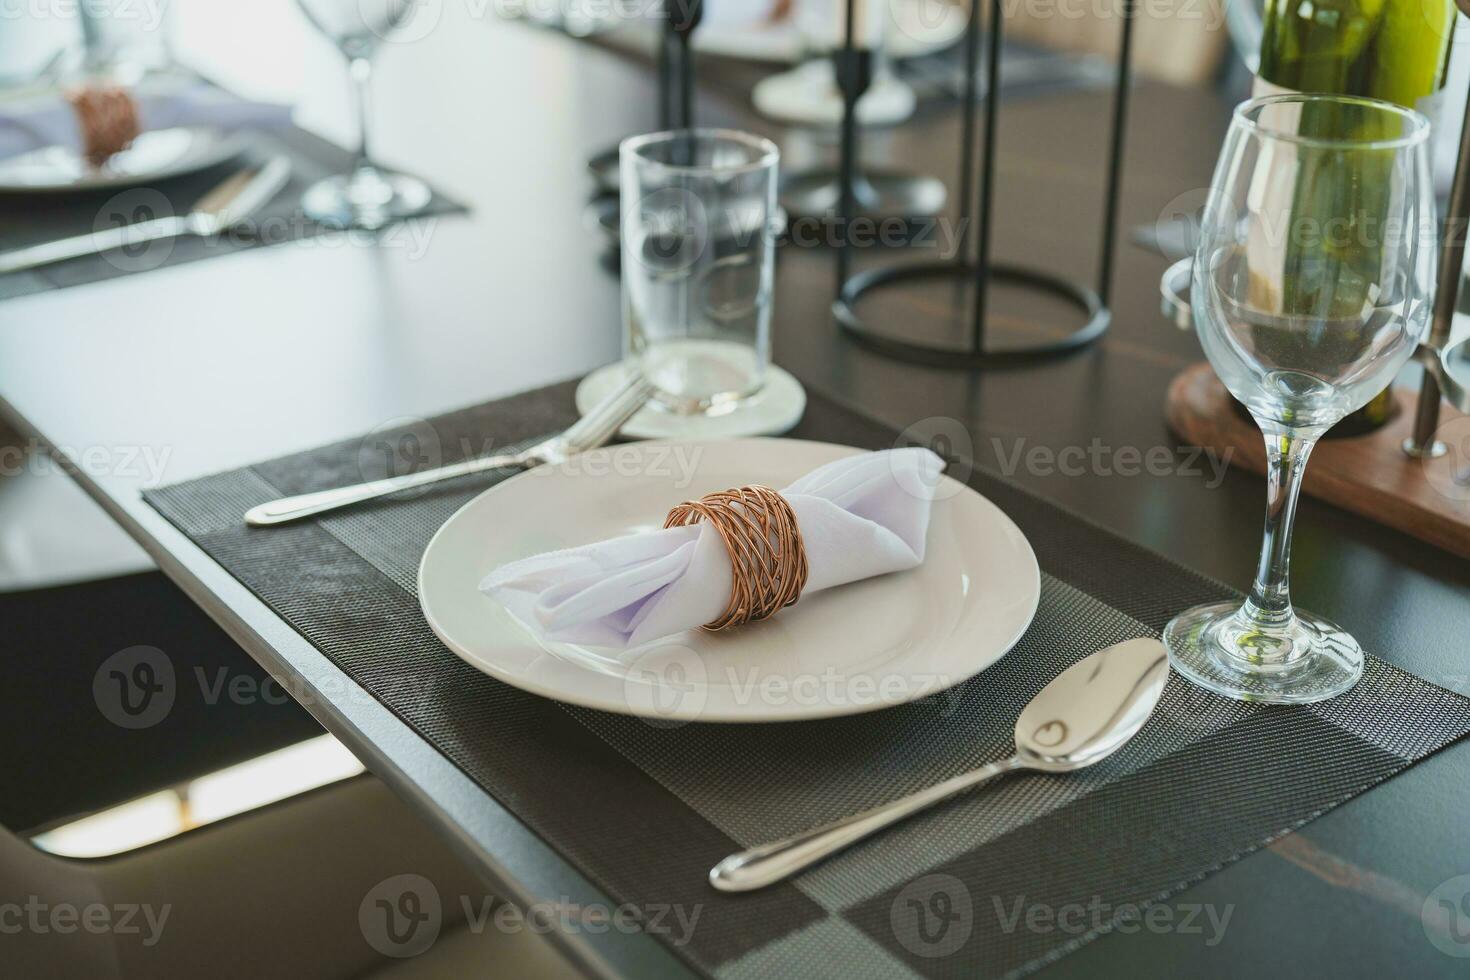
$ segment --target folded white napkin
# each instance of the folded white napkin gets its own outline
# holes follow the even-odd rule
[[[246,101],[205,83],[182,89],[136,92],[141,126],[144,132],[191,125],[213,125],[228,131],[244,129],[284,129],[290,124],[290,106]],[[0,159],[53,145],[79,150],[81,145],[80,128],[74,112],[58,93],[0,106]]]
[[[603,541],[520,560],[497,568],[481,582],[480,589],[503,605],[539,638],[619,648],[633,647],[716,620],[725,610],[731,594],[731,566],[724,542],[713,528],[703,523]],[[854,455],[819,467],[781,491],[796,515],[808,559],[808,578],[803,595],[884,573],[916,567],[923,561],[931,504],[945,463],[928,449],[909,448]]]

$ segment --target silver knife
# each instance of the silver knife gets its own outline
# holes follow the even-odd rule
[[[14,272],[165,238],[188,236],[214,237],[237,227],[268,202],[284,187],[291,174],[290,160],[278,155],[260,167],[243,170],[230,177],[201,198],[187,215],[162,217],[0,253],[0,274]]]
[[[596,405],[579,421],[562,433],[515,452],[475,458],[433,469],[365,483],[280,498],[253,507],[245,513],[245,521],[249,526],[262,527],[283,524],[409,489],[494,469],[509,468],[530,468],[544,464],[560,462],[568,457],[603,446],[646,404],[653,392],[652,386],[641,374],[630,372],[615,390]]]

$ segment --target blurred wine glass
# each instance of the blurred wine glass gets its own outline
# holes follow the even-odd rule
[[[424,183],[413,176],[385,171],[372,160],[369,131],[370,86],[372,59],[383,40],[405,24],[421,4],[418,0],[297,0],[300,7],[314,26],[333,42],[346,59],[356,90],[360,140],[351,172],[327,178],[309,188],[301,201],[307,214],[321,223],[339,227],[379,228],[389,221],[421,212],[429,202],[432,193]]]

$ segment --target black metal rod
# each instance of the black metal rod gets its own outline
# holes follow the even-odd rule
[[[837,217],[839,222],[837,288],[839,293],[849,274],[850,266],[849,244],[847,232],[855,214],[856,128],[854,118],[853,98],[844,91],[844,111],[840,134],[839,187],[839,204]],[[843,51],[838,57],[845,58],[849,52]]]
[[[992,0],[986,70],[987,82],[982,160],[980,176],[980,204],[981,210],[976,263],[974,317],[972,335],[972,350],[977,353],[983,352],[985,323],[987,314],[991,238],[992,230],[995,157],[999,91],[1001,46],[1004,14],[1002,0]]]
[[[693,54],[690,35],[687,31],[678,36],[680,87],[679,128],[691,131],[694,127],[694,77]]]
[[[847,41],[836,56],[838,81],[843,95],[844,107],[840,134],[838,230],[839,234],[837,288],[840,292],[849,275],[851,264],[849,233],[857,212],[857,193],[859,142],[856,106],[868,83],[869,53],[853,47],[851,29],[853,3],[862,0],[849,0]]]
[[[1124,0],[1122,26],[1112,113],[1106,193],[1098,282],[1096,291],[1106,305],[1110,304],[1124,150],[1127,124],[1127,113],[1131,84],[1131,50],[1137,0]]]
[[[843,43],[835,63],[837,81],[843,97],[843,116],[841,125],[839,171],[840,188],[839,217],[842,222],[843,240],[843,258],[846,259],[846,230],[855,213],[856,135],[856,109],[858,94],[855,90],[855,66],[856,54],[854,33],[856,16],[856,4],[866,0],[847,0],[844,9]]]
[[[834,55],[836,78],[843,97],[843,113],[840,131],[839,190],[838,219],[840,223],[837,260],[836,292],[839,296],[849,275],[851,264],[849,233],[857,211],[856,186],[858,167],[858,139],[857,104],[870,82],[871,52],[857,47],[855,36],[856,4],[876,0],[846,0],[842,46]]]
[[[665,39],[673,57],[674,99],[676,103],[671,112],[673,127],[685,134],[685,138],[674,141],[674,161],[685,166],[694,162],[692,131],[694,124],[694,67],[691,38],[703,16],[703,0],[665,0]]]
[[[981,6],[979,0],[972,0],[970,18],[967,24],[965,42],[965,76],[962,117],[961,152],[958,178],[959,194],[958,213],[959,231],[954,259],[959,265],[970,261],[970,235],[973,218],[973,204],[975,179],[974,164],[978,91],[979,45]]]
[[[956,258],[873,268],[850,276],[847,236],[838,242],[839,289],[832,310],[840,328],[859,343],[883,355],[917,364],[954,368],[974,368],[1062,355],[1093,343],[1108,330],[1112,317],[1102,298],[1090,288],[1043,271],[993,264],[991,260],[1004,11],[1002,0],[991,0],[988,13],[991,28],[986,51],[984,145],[978,148],[980,30],[983,26],[981,0],[974,0],[966,33],[966,56],[960,173],[958,248]],[[912,342],[878,330],[862,318],[856,307],[867,293],[920,281],[952,282],[960,293],[972,285],[975,291],[972,349]],[[1055,340],[1046,335],[1022,337],[1017,344],[987,350],[984,326],[988,311],[988,286],[992,281],[1050,294],[1070,301],[1087,316],[1084,325]],[[839,206],[850,221],[856,201],[857,153],[856,103],[868,79],[852,42],[853,4],[863,0],[847,0],[847,40],[836,55],[840,82],[844,92],[842,193]],[[1130,67],[1131,21],[1138,0],[1125,0],[1127,8],[1119,81],[1125,91],[1115,97],[1112,163],[1108,177],[1108,227],[1115,227]],[[970,238],[978,239],[975,260],[970,262]]]
[[[703,17],[703,0],[664,0],[663,9],[665,22],[659,67],[661,88],[667,93],[667,104],[660,110],[667,113],[666,128],[686,130],[692,129],[694,124],[694,67],[691,38]]]
[[[668,131],[674,127],[673,54],[673,35],[670,29],[660,35],[657,54],[658,126],[659,131]]]
[[[1467,101],[1457,162],[1442,231],[1443,237],[1432,323],[1427,343],[1436,350],[1441,350],[1448,341],[1451,333],[1466,250],[1467,223],[1470,219],[1470,102]],[[1441,393],[1437,379],[1426,371],[1423,379],[1411,437],[1404,445],[1405,452],[1418,456],[1430,455],[1434,452],[1435,434],[1439,424]]]

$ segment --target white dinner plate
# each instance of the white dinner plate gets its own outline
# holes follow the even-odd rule
[[[1035,615],[1040,593],[1039,567],[1024,534],[995,505],[959,482],[945,476],[933,507],[925,562],[917,568],[814,593],[763,622],[717,633],[694,629],[629,651],[538,641],[499,604],[477,590],[484,575],[506,562],[619,535],[658,529],[669,507],[707,492],[753,482],[783,487],[817,466],[860,451],[850,447],[794,440],[752,439],[714,442],[648,442],[612,447],[515,476],[477,496],[446,522],[424,552],[418,579],[420,602],[429,625],[450,649],[487,674],[526,691],[573,704],[667,721],[767,722],[849,715],[923,698],[961,682],[994,663],[1017,642]]]
[[[118,188],[185,175],[223,163],[242,152],[244,144],[241,134],[229,132],[210,126],[186,126],[144,132],[125,150],[113,155],[102,167],[93,167],[72,147],[53,145],[0,160],[0,192],[13,193],[33,192],[90,191]]]

